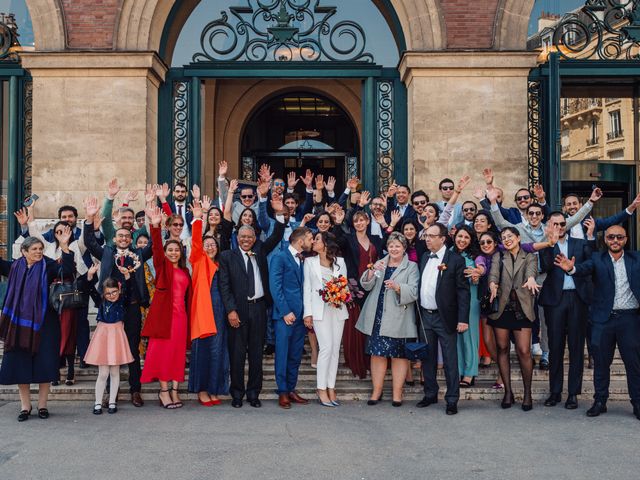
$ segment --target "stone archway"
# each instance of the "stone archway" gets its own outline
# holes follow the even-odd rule
[[[35,48],[39,51],[60,51],[66,49],[66,28],[64,18],[64,11],[60,0],[26,0],[26,4],[32,21],[34,36]]]
[[[536,0],[500,0],[496,16],[496,22],[494,42],[494,48],[498,50],[526,50],[526,43],[531,13]]]
[[[179,0],[124,0],[119,11],[114,38],[115,49],[134,51],[144,50],[160,52],[164,50],[163,60],[169,65],[173,52],[173,48],[180,32],[189,15],[201,0],[182,0],[177,10],[173,8]],[[391,16],[395,13],[403,31],[394,33],[403,35],[407,50],[442,50],[446,44],[444,23],[440,11],[438,0],[371,0],[390,23]],[[390,4],[395,12],[389,12],[385,4]],[[165,34],[166,46],[161,45]]]

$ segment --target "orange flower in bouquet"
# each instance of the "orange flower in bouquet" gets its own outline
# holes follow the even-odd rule
[[[348,284],[347,278],[342,275],[335,277],[325,282],[323,289],[319,290],[319,294],[322,298],[324,302],[337,309],[343,305],[350,304],[353,300]]]

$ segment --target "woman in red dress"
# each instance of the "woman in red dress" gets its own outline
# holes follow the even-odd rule
[[[141,335],[149,338],[141,383],[160,382],[160,389],[158,396],[161,406],[168,409],[179,408],[183,406],[178,394],[179,382],[184,382],[187,343],[188,339],[188,323],[187,312],[191,292],[189,272],[186,268],[182,245],[178,241],[172,240],[167,241],[163,249],[161,230],[162,214],[159,208],[153,207],[147,210],[147,215],[151,221],[151,229],[153,261],[156,272],[156,291]]]

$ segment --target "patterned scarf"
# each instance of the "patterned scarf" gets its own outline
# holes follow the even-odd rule
[[[25,350],[34,354],[38,352],[40,341],[40,331],[43,324],[48,302],[47,271],[45,258],[28,268],[26,259],[23,257],[13,263],[9,274],[7,291],[4,304],[0,318],[0,338],[4,343],[4,351]]]

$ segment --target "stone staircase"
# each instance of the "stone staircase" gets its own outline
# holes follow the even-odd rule
[[[83,401],[92,402],[94,398],[94,387],[97,374],[97,368],[78,369],[76,364],[76,383],[71,386],[61,385],[52,387],[50,399],[54,401]],[[481,369],[473,387],[461,389],[461,400],[481,400],[500,401],[504,391],[491,389],[498,374],[497,366],[493,365],[489,368]],[[340,400],[367,400],[371,389],[370,379],[359,380],[345,367],[341,358],[336,388]],[[612,367],[610,391],[610,400],[629,400],[624,366],[617,352]],[[298,392],[302,395],[311,398],[315,398],[315,380],[316,370],[310,366],[310,356],[305,354],[299,373]],[[273,356],[265,356],[264,361],[264,378],[262,399],[277,399]],[[536,366],[534,370],[532,391],[534,400],[542,400],[548,396],[548,372],[539,370]],[[516,357],[512,354],[512,385],[517,399],[521,399],[523,390],[519,367]],[[414,369],[415,387],[405,386],[405,399],[410,401],[422,399],[423,393],[419,380],[419,372]],[[591,399],[593,394],[593,370],[585,368],[582,398],[583,402]],[[19,399],[17,386],[0,386],[0,401],[14,401]],[[121,369],[120,401],[129,400],[127,377],[128,369],[125,367]],[[152,401],[157,398],[158,384],[143,384],[142,395],[145,400]],[[186,392],[187,382],[181,384],[182,399],[195,400],[198,396]],[[385,384],[385,396],[391,399],[391,377],[389,372]],[[444,396],[444,373],[439,369],[438,376],[441,387],[440,396]],[[568,369],[568,359],[565,357],[565,392],[566,390],[566,376]],[[61,369],[61,379],[65,379],[66,369]],[[37,390],[33,384],[32,394]],[[188,379],[188,368],[186,374]]]

